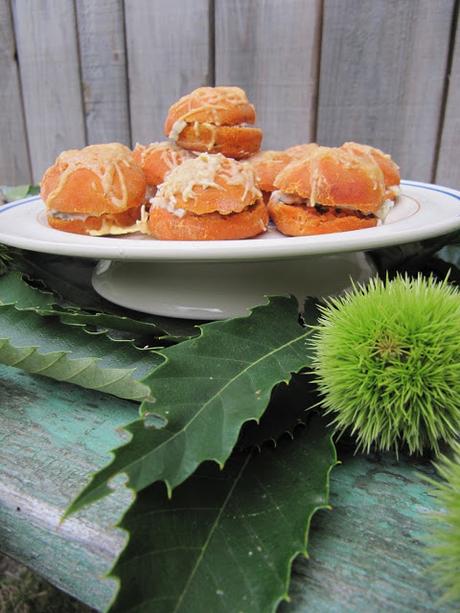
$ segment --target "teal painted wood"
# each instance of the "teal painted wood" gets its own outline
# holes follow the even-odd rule
[[[60,587],[96,609],[107,607],[116,585],[103,577],[126,540],[122,532],[112,527],[128,504],[130,494],[123,489],[59,526],[59,517],[70,500],[84,484],[90,471],[99,468],[109,460],[108,451],[123,440],[119,426],[136,416],[136,404],[2,367],[0,371],[0,550],[23,562]],[[331,485],[333,512],[320,512],[314,517],[310,543],[310,559],[296,561],[291,588],[291,603],[280,606],[283,613],[374,611],[407,612],[447,612],[450,608],[440,607],[426,571],[428,562],[421,541],[428,528],[427,512],[433,510],[434,502],[419,474],[433,474],[431,464],[403,459],[398,463],[393,457],[355,457],[343,453],[343,464],[334,470]]]

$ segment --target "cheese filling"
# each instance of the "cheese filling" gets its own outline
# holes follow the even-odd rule
[[[140,212],[140,217],[134,224],[127,226],[122,226],[118,225],[109,218],[102,219],[101,227],[96,230],[89,230],[88,234],[92,236],[115,235],[121,235],[138,232],[147,233],[147,226],[148,214],[145,205],[142,205]],[[91,217],[98,217],[94,215],[71,213],[65,213],[57,211],[49,210],[48,213],[53,218],[66,221],[85,221]]]
[[[182,119],[179,119],[174,123],[168,136],[169,139],[173,141],[177,141],[180,134],[187,125],[187,122]]]
[[[72,221],[84,221],[91,216],[87,214],[71,213],[65,213],[52,210],[48,210],[48,214],[52,217],[59,220]]]
[[[185,209],[180,208],[176,208],[177,203],[176,199],[173,195],[168,199],[167,199],[159,195],[150,199],[150,203],[152,208],[160,208],[164,209],[179,218],[182,218],[186,213]]]
[[[140,217],[135,223],[129,226],[120,226],[106,219],[103,220],[101,227],[97,230],[90,230],[89,233],[91,236],[116,235],[122,235],[139,232],[146,234],[148,233],[147,223],[148,219],[148,214],[144,204],[141,208]]]
[[[327,207],[318,203],[314,204],[310,199],[304,198],[297,195],[287,193],[280,190],[272,191],[272,198],[276,201],[291,205],[300,205],[308,207],[316,207],[319,212],[323,212],[329,208],[333,208],[345,210],[350,210],[350,212],[356,213],[367,217],[374,216],[378,218],[382,223],[385,219],[394,206],[395,204],[392,200],[386,199],[378,210],[374,213],[362,213],[358,210],[352,209],[343,209],[343,207]]]
[[[201,126],[211,131],[213,138],[213,143],[214,145],[216,134],[216,130],[221,124],[217,122],[213,123],[207,122],[200,122],[196,121],[192,122],[188,122],[183,119],[179,119],[174,123],[168,136],[169,139],[175,142],[177,142],[181,132],[189,125],[193,126],[195,137],[199,138]],[[239,124],[235,124],[229,127],[244,128],[249,128],[254,126],[244,122]]]

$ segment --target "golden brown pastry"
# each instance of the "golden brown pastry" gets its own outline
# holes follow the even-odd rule
[[[350,151],[356,155],[363,156],[370,156],[379,166],[383,173],[384,177],[386,192],[385,197],[388,199],[395,200],[400,190],[400,172],[399,167],[392,159],[390,155],[383,152],[379,149],[366,145],[353,142],[347,142],[342,145],[343,149]]]
[[[241,163],[218,154],[201,154],[197,158],[186,161],[168,174],[163,184],[161,184],[155,197],[150,200],[151,204],[148,223],[150,233],[156,238],[166,240],[215,240],[248,238],[266,231],[268,223],[268,213],[262,201],[260,190],[256,186],[254,173],[248,163]]]
[[[124,145],[117,143],[92,145],[79,150],[68,150],[60,154],[53,165],[45,173],[41,182],[41,197],[46,206],[48,223],[52,227],[64,231],[85,234],[121,234],[137,230],[133,226],[140,215],[140,209],[144,201],[146,182],[141,168],[135,163],[132,152]]]
[[[383,174],[379,166],[370,158],[356,155],[349,151],[339,148],[318,147],[307,157],[292,162],[274,179],[277,190],[273,192],[268,205],[270,215],[279,230],[286,235],[297,236],[352,230],[376,226],[380,218],[385,215],[388,201],[385,205],[385,187]]]
[[[147,183],[150,188],[156,188],[159,184],[163,182],[167,174],[174,168],[186,160],[195,157],[192,153],[184,149],[169,141],[151,143],[146,146],[137,144],[133,152],[134,159],[141,167],[144,173]]]
[[[226,156],[240,159],[248,157],[259,150],[262,139],[262,131],[246,124],[254,124],[256,116],[254,106],[250,104],[244,91],[237,87],[201,87],[188,94],[171,106],[164,127],[166,136],[180,146],[188,150],[200,152],[221,153]]]

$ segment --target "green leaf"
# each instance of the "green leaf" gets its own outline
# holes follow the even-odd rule
[[[91,481],[70,506],[65,514],[70,514],[110,493],[108,483],[117,473],[127,473],[129,487],[138,492],[158,480],[164,480],[169,490],[183,482],[204,460],[214,460],[222,466],[232,451],[242,425],[249,420],[259,420],[268,405],[272,388],[282,381],[289,381],[291,374],[310,364],[309,337],[312,331],[299,324],[297,304],[294,298],[274,297],[268,305],[256,307],[249,316],[205,325],[200,328],[201,336],[160,352],[166,362],[143,381],[151,388],[156,403],[143,405],[143,413],[153,413],[168,421],[167,427],[157,430],[145,426],[142,418],[126,426],[126,430],[133,436],[128,444],[116,450],[112,462],[93,476]]]
[[[6,202],[10,202],[24,198],[28,195],[31,187],[30,185],[21,185],[12,187],[6,186],[0,186],[0,191],[2,192]]]
[[[55,318],[47,318],[39,316],[32,310],[20,311],[12,305],[2,305],[0,309],[0,363],[21,368],[27,372],[44,375],[58,380],[74,383],[80,386],[105,392],[126,399],[141,400],[150,397],[150,388],[140,380],[161,363],[161,356],[151,351],[142,351],[137,349],[129,342],[112,340],[101,334],[89,335],[80,329],[62,324]]]
[[[196,336],[198,332],[193,321],[175,319],[144,314],[120,307],[104,299],[96,293],[91,284],[91,278],[96,262],[92,260],[35,253],[17,249],[13,251],[14,258],[13,267],[44,285],[48,290],[54,293],[57,303],[61,306],[80,311],[80,315],[73,317],[72,321],[82,320],[87,315],[86,324],[94,325],[89,316],[98,314],[99,322],[95,325],[106,325],[115,329],[125,329],[130,322],[129,331],[133,331],[136,325],[136,333],[142,325],[144,334],[161,334],[161,339],[170,342],[178,342],[184,339]],[[105,323],[100,323],[105,317],[114,316]],[[86,315],[80,309],[86,309]]]
[[[63,308],[55,305],[57,299],[52,293],[42,291],[28,284],[21,273],[12,271],[0,278],[0,304],[14,304],[18,310],[31,309],[43,316],[57,316],[62,323],[79,326],[91,326],[91,328],[97,328],[101,331],[117,330],[136,335],[142,335],[152,344],[158,346],[161,337],[161,345],[164,346],[164,340],[169,339],[162,328],[151,322],[131,318],[131,317],[106,313],[90,313],[74,308]]]
[[[121,581],[120,590],[110,610],[116,612],[140,611],[202,613],[238,612],[265,613],[273,611],[281,600],[287,599],[292,560],[299,554],[307,555],[308,532],[312,516],[318,509],[328,508],[330,470],[336,463],[335,449],[321,420],[315,417],[306,428],[297,429],[294,441],[283,439],[275,450],[264,447],[261,453],[234,454],[221,472],[214,463],[206,463],[189,479],[175,490],[172,500],[168,500],[164,487],[159,483],[141,492],[121,523],[121,527],[129,532],[130,540],[110,574]]]
[[[32,287],[24,281],[20,273],[12,271],[4,275],[0,278],[0,305],[14,305],[20,309],[31,309],[35,310],[48,309],[54,303],[54,298],[52,294],[48,292],[44,292]]]

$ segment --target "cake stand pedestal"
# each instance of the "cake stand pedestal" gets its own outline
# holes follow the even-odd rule
[[[296,259],[250,261],[170,262],[157,261],[143,262],[100,260],[94,271],[92,281],[95,290],[106,299],[119,305],[142,312],[164,316],[200,320],[218,320],[248,313],[248,309],[265,302],[265,296],[294,294],[302,305],[307,296],[324,297],[338,294],[350,287],[352,281],[365,282],[375,271],[364,252],[306,256]]]

